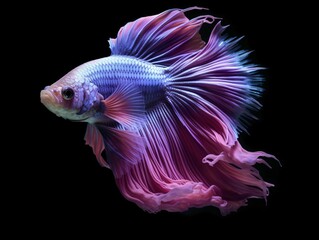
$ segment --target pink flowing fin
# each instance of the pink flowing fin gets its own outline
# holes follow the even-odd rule
[[[139,19],[124,26],[119,32],[116,39],[110,39],[110,47],[113,55],[127,55],[166,67],[166,99],[147,112],[145,120],[134,124],[130,132],[127,123],[134,122],[124,117],[110,117],[119,123],[116,130],[104,125],[96,125],[103,137],[108,162],[114,173],[117,184],[123,195],[147,211],[156,212],[161,210],[174,211],[184,211],[191,207],[217,206],[223,214],[233,211],[246,204],[247,198],[266,198],[270,184],[263,180],[254,166],[255,163],[263,162],[262,157],[273,157],[263,152],[249,152],[242,149],[237,140],[237,130],[244,129],[246,119],[253,117],[250,110],[257,109],[261,106],[255,99],[262,92],[259,86],[261,79],[257,74],[260,68],[248,63],[246,59],[248,53],[237,49],[238,39],[228,39],[222,36],[223,28],[220,23],[216,24],[207,44],[200,39],[199,30],[204,23],[213,23],[214,17],[205,15],[190,19],[185,16],[183,10],[173,9],[154,16]],[[107,113],[109,106],[105,104],[105,116],[112,115]]]
[[[216,19],[212,16],[202,16],[189,20],[184,14],[185,11],[189,11],[195,9],[204,9],[202,8],[195,7],[183,10],[177,9],[168,10],[157,15],[140,18],[133,22],[127,24],[119,30],[116,39],[110,39],[109,42],[112,55],[126,55],[135,57],[156,64],[167,66],[169,66],[182,58],[186,55],[190,54],[202,48],[205,44],[202,40],[200,35],[198,32],[203,23],[207,22],[209,23]]]
[[[237,131],[245,129],[246,120],[253,117],[251,110],[257,109],[261,106],[256,99],[262,90],[259,85],[261,80],[258,74],[259,67],[246,63],[247,51],[237,51],[237,40],[230,40],[222,36],[224,29],[219,22],[215,26],[205,47],[200,50],[195,54],[189,55],[173,64],[168,71],[171,81],[168,82],[168,99],[180,122],[191,135],[192,145],[198,144],[204,150],[202,163],[208,163],[212,170],[202,168],[203,181],[214,183],[221,189],[223,199],[227,199],[229,203],[227,207],[220,210],[225,214],[245,204],[247,198],[252,197],[266,198],[268,194],[268,187],[273,185],[263,181],[257,170],[252,166],[257,163],[267,163],[261,158],[275,158],[274,156],[260,151],[256,152],[248,152],[241,147],[237,140]],[[206,175],[209,171],[213,171],[212,176]]]
[[[93,125],[88,123],[86,132],[85,137],[86,144],[90,146],[96,156],[97,160],[102,167],[105,167],[110,168],[109,164],[106,161],[103,157],[102,154],[105,148],[104,145],[104,141],[102,136],[98,129]]]
[[[270,168],[272,167],[263,159],[260,157],[266,158],[270,158],[274,159],[280,164],[279,160],[273,155],[260,151],[251,152],[246,150],[242,147],[238,141],[236,141],[234,145],[230,146],[223,145],[224,151],[218,155],[210,154],[206,156],[203,160],[203,163],[207,163],[211,166],[213,166],[219,161],[224,161],[230,163],[235,163],[237,166],[242,167],[252,166],[257,163],[261,163],[264,164]],[[220,143],[222,142],[221,140]]]
[[[125,126],[129,127],[133,125],[137,122],[139,122],[144,118],[145,114],[145,109],[144,100],[142,94],[136,86],[132,84],[128,84],[124,85],[121,85],[115,90],[113,94],[106,99],[101,101],[103,107],[103,111],[106,116],[112,119]]]
[[[147,114],[147,119],[141,127],[140,133],[145,140],[146,151],[143,156],[143,161],[136,165],[128,172],[120,178],[115,179],[123,195],[128,199],[134,202],[142,208],[150,212],[156,212],[161,210],[172,211],[184,211],[191,207],[200,207],[212,205],[218,207],[223,207],[228,204],[220,195],[220,191],[218,187],[212,184],[210,185],[206,183],[204,177],[197,168],[194,154],[198,154],[199,152],[195,145],[185,143],[188,139],[189,133],[185,132],[182,125],[178,123],[176,117],[165,104],[162,104]],[[201,152],[199,156],[205,156]]]
[[[119,178],[128,171],[130,170],[130,168],[140,162],[144,153],[145,149],[144,143],[142,137],[138,135],[139,134],[131,129],[124,129],[123,127],[117,128],[111,127],[101,124],[96,124],[96,126],[103,138],[105,148],[106,152],[106,156],[107,162],[112,170],[115,178]]]
[[[252,197],[265,198],[268,194],[268,187],[273,185],[263,181],[257,170],[252,166],[258,162],[264,162],[258,157],[271,157],[273,156],[262,152],[251,153],[242,149],[220,120],[212,118],[213,123],[210,128],[206,122],[207,129],[199,128],[199,132],[185,128],[185,124],[163,104],[146,115],[147,119],[140,130],[145,142],[146,150],[143,156],[143,160],[124,175],[116,180],[123,195],[128,199],[134,202],[147,211],[156,212],[161,210],[174,211],[184,211],[191,207],[215,206],[219,208],[224,215],[246,204],[247,199]],[[226,145],[230,141],[235,145]]]
[[[212,115],[216,116],[224,122],[228,127],[237,131],[244,130],[247,124],[249,119],[254,118],[252,111],[259,109],[262,105],[255,99],[260,95],[262,88],[260,87],[262,79],[257,71],[263,68],[247,63],[246,57],[249,53],[246,51],[238,51],[238,41],[241,39],[228,39],[221,35],[225,29],[219,21],[215,26],[205,47],[198,51],[194,54],[185,56],[170,67],[168,72],[172,79],[168,83],[171,88],[171,98],[173,103],[177,108],[181,105],[186,105],[200,108]]]

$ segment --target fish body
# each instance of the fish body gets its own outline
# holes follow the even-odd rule
[[[257,170],[252,166],[256,163],[266,163],[261,157],[276,158],[262,151],[250,152],[243,149],[237,139],[239,131],[245,129],[245,120],[253,117],[251,110],[258,109],[260,105],[256,99],[262,90],[260,84],[262,80],[257,72],[262,68],[247,62],[248,52],[238,50],[238,39],[228,39],[222,35],[225,28],[217,21],[207,44],[200,38],[199,30],[204,23],[213,24],[216,19],[208,14],[188,20],[184,12],[200,8],[194,7],[186,10],[176,9],[168,10],[157,15],[141,18],[122,27],[116,39],[110,39],[111,56],[84,63],[71,71],[55,83],[41,91],[41,102],[56,115],[70,120],[88,123],[85,139],[86,143],[91,146],[100,164],[112,170],[122,195],[150,213],[162,210],[173,211],[184,211],[191,207],[216,206],[225,214],[236,210],[241,206],[245,205],[248,198],[255,197],[266,198],[270,184],[263,181]]]
[[[88,98],[92,100],[85,99],[84,102],[92,102],[92,103],[98,99],[105,99],[111,95],[118,87],[130,85],[139,90],[144,103],[146,110],[148,110],[165,99],[165,82],[169,80],[169,78],[165,73],[165,67],[157,66],[145,61],[133,57],[123,56],[111,56],[88,62],[76,68],[70,72],[55,84],[45,90],[42,94],[44,94],[48,91],[54,92],[53,91],[57,90],[56,86],[72,81],[74,82],[73,88],[83,88],[85,91]],[[77,112],[84,113],[92,107],[83,105],[84,108]],[[75,117],[68,116],[69,119],[74,120],[82,120],[78,113]],[[93,93],[93,89],[98,89],[99,96]],[[91,111],[92,117],[98,117],[94,115],[95,111]],[[91,121],[87,118],[88,116],[86,113],[85,117],[85,121]]]
[[[129,85],[131,84],[141,91],[141,95],[144,99],[145,106],[147,109],[155,105],[159,101],[164,99],[165,91],[165,82],[168,78],[165,74],[165,68],[151,64],[151,63],[133,57],[121,56],[112,56],[100,59],[84,64],[78,71],[90,82],[94,84],[98,87],[100,93],[106,98],[112,94],[120,85]]]

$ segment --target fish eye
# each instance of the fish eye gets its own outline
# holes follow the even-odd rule
[[[67,88],[63,88],[61,92],[62,93],[62,97],[66,100],[70,100],[73,99],[74,95],[74,90],[72,88],[68,87]]]

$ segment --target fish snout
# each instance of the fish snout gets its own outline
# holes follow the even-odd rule
[[[49,103],[54,104],[60,103],[61,102],[60,98],[61,92],[62,87],[56,87],[52,88],[51,86],[46,86],[40,93],[41,102],[45,105]]]
[[[49,105],[53,105],[56,101],[56,99],[52,92],[49,90],[47,90],[47,86],[45,89],[40,92],[40,97],[42,105],[43,103],[47,108]]]

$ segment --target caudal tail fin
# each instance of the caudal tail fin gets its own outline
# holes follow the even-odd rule
[[[261,151],[255,152],[249,152],[242,148],[237,139],[239,131],[244,130],[249,120],[254,117],[253,111],[259,109],[262,105],[256,100],[262,91],[261,85],[262,79],[259,72],[262,68],[249,63],[247,59],[249,52],[239,49],[238,43],[241,38],[227,38],[223,36],[224,28],[219,21],[215,26],[206,45],[199,50],[185,56],[174,63],[166,70],[169,77],[167,84],[167,99],[174,110],[180,122],[190,135],[189,142],[193,141],[193,146],[199,146],[190,158],[200,162],[199,166],[203,182],[209,182],[220,188],[224,199],[228,199],[231,203],[226,209],[237,209],[235,202],[250,197],[261,197],[265,199],[268,194],[268,187],[273,185],[263,181],[257,170],[252,166],[256,163],[267,163],[260,157],[275,158],[274,156]],[[212,169],[207,168],[208,164]]]
[[[228,39],[222,35],[225,28],[210,15],[199,16],[188,20],[184,12],[201,8],[194,7],[185,10],[171,9],[157,15],[145,17],[129,23],[120,29],[116,39],[110,39],[110,47],[113,55],[124,55],[144,60],[164,69],[166,73],[166,99],[147,112],[144,121],[138,121],[134,127],[143,141],[144,150],[140,152],[139,138],[128,137],[131,141],[123,141],[118,144],[106,144],[113,148],[104,147],[110,152],[110,166],[114,173],[116,181],[123,195],[147,211],[156,212],[161,210],[174,211],[184,211],[191,207],[216,206],[225,214],[236,209],[245,204],[246,200],[253,197],[266,198],[270,184],[263,180],[253,165],[257,163],[265,163],[263,157],[274,157],[264,152],[249,152],[242,148],[237,139],[238,130],[243,130],[248,119],[253,117],[251,111],[261,106],[256,99],[261,91],[260,85],[261,79],[258,73],[259,67],[248,63],[246,59],[249,52],[239,50],[238,43],[239,39]],[[216,24],[207,43],[202,41],[199,31],[204,23]],[[104,148],[100,136],[88,142],[100,158]],[[115,138],[112,134],[112,140],[125,140],[120,133]],[[121,152],[128,151],[127,155]],[[98,158],[103,163],[103,159]]]
[[[262,79],[258,71],[263,68],[248,63],[247,57],[250,52],[243,50],[239,50],[238,42],[242,38],[234,38],[228,39],[222,35],[225,28],[219,21],[215,26],[206,45],[201,49],[180,59],[171,66],[168,71],[171,81],[168,82],[169,96],[174,106],[187,105],[192,108],[196,108],[200,111],[205,111],[218,118],[235,132],[245,129],[247,122],[250,118],[254,118],[252,111],[258,109],[262,106],[256,99],[260,94],[262,90],[261,85]]]

